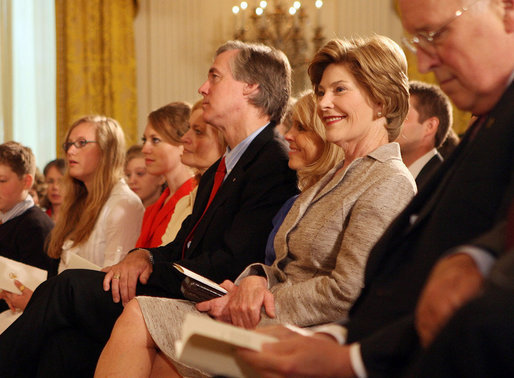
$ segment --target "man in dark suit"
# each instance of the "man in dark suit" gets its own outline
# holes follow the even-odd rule
[[[457,311],[423,355],[419,364],[410,372],[413,377],[491,377],[511,376],[514,369],[514,310],[514,202],[512,203],[506,230],[507,239],[505,243],[507,252],[495,263],[488,278],[483,291],[474,299]]]
[[[437,150],[445,141],[452,123],[452,111],[449,99],[437,86],[412,80],[409,89],[410,94],[409,103],[409,112],[403,125],[401,133],[397,140],[400,145],[403,160],[415,179],[418,189],[425,184],[432,173],[442,165],[443,158]]]
[[[0,337],[0,376],[89,376],[93,374],[97,359],[124,304],[137,295],[155,295],[174,298],[183,298],[181,290],[183,275],[171,267],[171,262],[176,262],[215,281],[234,279],[249,263],[263,260],[266,240],[272,226],[272,219],[285,200],[297,193],[296,174],[288,168],[288,158],[283,142],[274,131],[274,126],[282,117],[290,92],[290,66],[284,54],[277,50],[259,45],[250,45],[239,42],[229,42],[219,48],[205,83],[198,90],[204,96],[203,107],[205,121],[222,130],[228,145],[226,154],[202,176],[192,214],[184,222],[174,241],[164,247],[134,250],[118,264],[106,269],[106,273],[82,270],[66,271],[59,276],[42,284],[34,294],[22,317]],[[211,194],[216,181],[222,183],[215,195]]]
[[[359,376],[399,376],[421,351],[421,344],[428,345],[439,329],[456,309],[479,292],[493,262],[504,250],[504,232],[507,209],[514,194],[514,77],[514,0],[398,0],[403,24],[412,37],[406,41],[417,54],[419,70],[423,72],[433,71],[442,88],[458,107],[480,116],[454,152],[443,164],[389,228],[371,251],[365,274],[365,285],[351,312],[345,329],[335,324],[322,331],[335,337],[343,346],[322,338],[293,335],[281,329],[285,341],[266,345],[262,353],[241,351],[241,356],[261,371],[304,375]],[[418,299],[426,283],[427,288],[417,310]],[[426,316],[423,299],[432,313]],[[426,323],[427,319],[436,319],[434,323]],[[429,274],[437,263],[430,279]]]

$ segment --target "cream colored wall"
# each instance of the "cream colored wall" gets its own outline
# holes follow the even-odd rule
[[[139,0],[140,7],[135,23],[138,84],[139,129],[141,133],[145,126],[146,116],[150,111],[171,101],[182,100],[193,102],[201,97],[196,90],[204,82],[214,52],[219,45],[233,36],[236,18],[231,12],[232,6],[239,3],[235,0]],[[386,35],[399,42],[402,31],[400,22],[395,13],[392,0],[325,0],[321,15],[321,22],[326,38],[365,35],[373,33]],[[308,13],[313,24],[315,20],[314,0],[305,0],[301,2]],[[257,1],[247,0],[251,6]],[[290,1],[281,0],[285,3]]]

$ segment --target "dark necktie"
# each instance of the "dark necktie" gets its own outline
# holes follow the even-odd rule
[[[188,248],[193,238],[195,231],[202,219],[215,196],[220,187],[223,182],[226,173],[225,156],[221,160],[215,174],[213,186],[209,197],[208,202],[201,216],[194,226],[191,231],[186,238],[183,246],[182,257],[183,259],[185,255],[185,252]]]

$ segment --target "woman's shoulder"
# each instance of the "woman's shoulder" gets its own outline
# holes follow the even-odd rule
[[[119,206],[134,208],[135,210],[139,210],[143,213],[145,209],[139,197],[129,188],[124,179],[121,179],[113,188],[109,197],[105,205],[106,208],[111,208]]]
[[[112,190],[109,198],[122,198],[128,200],[135,201],[140,203],[141,202],[139,198],[129,187],[125,180],[126,179],[122,179],[117,183],[116,183]]]

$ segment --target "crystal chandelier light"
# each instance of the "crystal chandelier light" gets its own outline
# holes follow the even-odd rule
[[[239,4],[232,7],[232,11],[236,18],[236,26],[233,39],[249,42],[259,42],[282,50],[289,58],[293,71],[293,88],[298,91],[306,87],[306,68],[311,56],[325,43],[321,25],[321,13],[323,1],[319,0],[313,1],[315,8],[315,20],[309,20],[309,16],[300,1],[293,1],[273,0],[270,5],[267,1],[255,1],[252,7],[247,1],[243,1]]]

